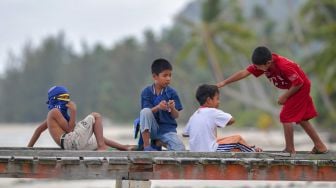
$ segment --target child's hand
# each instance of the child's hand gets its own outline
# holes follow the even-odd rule
[[[224,86],[222,83],[223,82],[220,82],[215,85],[219,88],[220,88]]]
[[[76,111],[76,105],[73,101],[69,101],[66,105],[69,109],[69,110],[74,111]]]
[[[167,110],[168,110],[167,102],[164,100],[163,100],[157,105],[159,105],[159,109],[162,110],[166,111]]]
[[[170,111],[170,110],[175,108],[175,101],[173,100],[169,100],[168,103],[168,111]]]
[[[279,105],[283,105],[287,100],[287,97],[283,95],[281,95],[278,99],[278,103]]]

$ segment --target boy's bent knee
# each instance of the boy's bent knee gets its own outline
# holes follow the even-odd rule
[[[151,109],[149,108],[145,108],[140,111],[140,131],[143,132],[147,129],[151,132],[151,137],[156,138],[157,136],[158,129],[158,125],[153,113]]]
[[[176,133],[167,133],[163,135],[162,135],[160,139],[165,143],[166,143],[167,147],[168,150],[175,151],[184,151],[185,149],[185,147],[181,139],[180,140]]]
[[[95,123],[97,119],[101,119],[102,117],[99,113],[95,112],[93,112],[88,116],[92,116],[93,120],[94,121],[91,123]]]
[[[94,112],[93,112],[90,114],[96,118],[101,118],[101,117],[100,113]]]
[[[92,113],[87,116],[82,120],[80,121],[83,122],[87,122],[84,124],[91,124],[91,125],[95,124],[96,120],[96,118]]]
[[[242,138],[242,136],[237,134],[238,135],[233,135],[233,137],[239,140],[243,139]]]
[[[143,108],[140,112],[140,116],[146,116],[154,114],[153,113],[151,109],[149,108]]]

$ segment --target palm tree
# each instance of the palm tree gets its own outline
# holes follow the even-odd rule
[[[206,0],[208,1],[202,1],[202,8],[200,20],[193,21],[182,16],[178,18],[190,33],[190,37],[188,41],[182,49],[177,60],[179,62],[186,60],[191,56],[195,58],[194,60],[199,66],[206,64],[210,69],[216,82],[220,81],[224,79],[223,72],[229,73],[233,71],[229,69],[236,70],[240,69],[248,64],[247,58],[251,49],[250,44],[254,40],[254,35],[250,30],[243,26],[243,18],[238,1]],[[231,87],[226,87],[223,91],[224,94],[248,105],[250,105],[266,111],[277,117],[278,111],[276,107],[271,103],[267,93],[261,83],[254,80],[245,80],[240,82],[240,89],[234,89]],[[255,96],[251,95],[251,90],[255,91]]]
[[[308,41],[314,49],[314,53],[305,59],[310,63],[308,67],[310,72],[315,73],[317,76],[319,91],[321,95],[322,100],[330,115],[335,119],[336,115],[335,102],[331,98],[333,94],[335,96],[336,85],[335,81],[336,77],[336,49],[334,45],[336,42],[336,2],[332,0],[325,0],[321,1],[309,0],[304,5],[301,10],[302,22],[306,30],[305,31],[308,37]]]

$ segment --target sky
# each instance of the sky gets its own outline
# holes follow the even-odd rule
[[[65,33],[66,41],[78,50],[81,43],[85,41],[90,45],[100,43],[106,46],[111,46],[116,42],[121,40],[128,36],[134,36],[140,39],[145,29],[150,29],[156,32],[160,32],[163,28],[171,25],[175,15],[181,11],[192,0],[0,0],[0,73],[3,73],[4,66],[8,57],[9,51],[19,56],[23,47],[28,41],[35,46],[40,44],[41,40],[49,36],[55,36],[61,32]]]

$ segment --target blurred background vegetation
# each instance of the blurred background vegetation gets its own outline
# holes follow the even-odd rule
[[[20,56],[9,53],[5,70],[0,79],[0,122],[38,122],[43,120],[47,113],[47,90],[54,85],[64,85],[69,88],[72,98],[77,104],[79,118],[93,111],[100,112],[104,117],[116,122],[131,123],[138,115],[140,108],[140,92],[147,85],[152,83],[150,67],[153,60],[160,57],[168,59],[173,65],[173,77],[172,86],[177,89],[184,106],[180,122],[185,123],[198,105],[194,96],[197,86],[202,83],[214,83],[247,66],[250,62],[251,53],[256,46],[265,45],[275,52],[296,61],[308,74],[312,82],[312,95],[320,115],[314,122],[327,129],[332,129],[336,119],[336,73],[336,47],[336,0],[300,0],[274,1],[196,0],[191,2],[175,17],[174,24],[158,33],[148,30],[143,32],[143,40],[132,37],[124,38],[112,47],[106,47],[100,44],[90,46],[83,42],[81,53],[76,53],[67,41],[66,33],[60,31],[58,35],[46,37],[39,46],[32,46],[28,41],[23,48]],[[278,114],[280,107],[275,103],[280,92],[264,78],[255,79],[252,75],[250,78],[221,89],[221,109],[230,113],[237,119],[237,126],[246,127],[257,127],[263,129],[273,128],[279,126]]]

